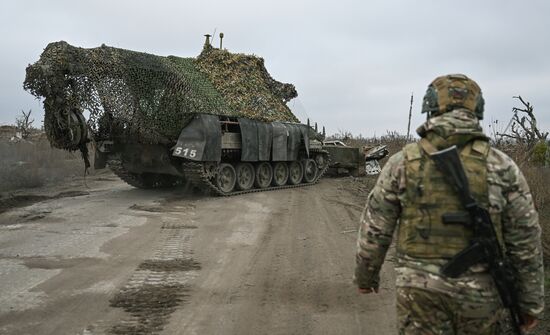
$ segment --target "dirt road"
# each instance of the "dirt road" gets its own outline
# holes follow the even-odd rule
[[[181,191],[145,191],[132,188],[108,175],[88,181],[89,188],[84,188],[77,183],[66,188],[34,199],[44,201],[0,213],[0,334],[342,334],[395,334],[395,310],[391,262],[382,271],[382,291],[378,295],[360,296],[351,282],[354,265],[356,230],[368,187],[365,180],[358,182],[350,178],[335,179],[325,178],[316,186],[224,198],[202,196]],[[62,191],[79,192],[58,194]]]

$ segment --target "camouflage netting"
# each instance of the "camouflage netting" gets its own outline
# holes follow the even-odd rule
[[[235,117],[245,117],[265,121],[280,121],[297,122],[296,118],[285,103],[297,95],[294,85],[274,81],[265,68],[262,59],[254,56],[235,54],[206,45],[198,58],[164,57],[105,46],[89,49],[74,47],[63,41],[49,44],[35,64],[28,66],[24,87],[37,97],[44,98],[45,128],[51,143],[56,147],[71,150],[79,149],[83,145],[78,143],[77,115],[84,114],[87,118],[87,125],[95,140],[114,137],[124,141],[142,143],[174,143],[182,129],[196,112]]]

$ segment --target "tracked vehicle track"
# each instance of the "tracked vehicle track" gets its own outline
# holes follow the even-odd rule
[[[327,151],[311,151],[314,153],[323,157],[323,167],[317,170],[314,180],[310,182],[305,182],[306,177],[304,176],[302,182],[295,184],[291,184],[276,186],[270,186],[262,188],[256,187],[245,190],[234,190],[230,192],[225,192],[215,183],[215,179],[217,166],[210,162],[195,162],[187,161],[182,164],[184,174],[184,178],[179,178],[171,175],[149,174],[139,174],[128,171],[124,166],[122,160],[118,157],[114,157],[108,160],[107,164],[114,174],[128,184],[135,187],[145,189],[179,186],[184,181],[189,181],[196,187],[203,190],[207,190],[216,195],[221,196],[231,196],[249,193],[284,189],[302,187],[316,184],[321,177],[325,174],[329,166],[329,157]]]
[[[117,176],[125,182],[133,187],[145,189],[169,187],[177,186],[183,183],[183,179],[174,176],[148,173],[144,174],[133,173],[127,170],[124,166],[121,159],[117,157],[118,158],[112,158],[107,161],[107,165],[113,172]]]
[[[214,178],[212,174],[209,170],[208,163],[198,162],[187,162],[183,163],[183,167],[185,178],[198,188],[209,190],[214,194],[220,196],[231,196],[257,192],[271,191],[292,188],[302,187],[316,184],[319,180],[326,172],[329,166],[329,160],[328,153],[324,151],[314,151],[317,153],[323,155],[325,160],[324,167],[318,170],[317,175],[312,182],[304,182],[293,185],[271,186],[264,188],[253,188],[246,190],[236,190],[229,192],[223,192],[213,181]]]

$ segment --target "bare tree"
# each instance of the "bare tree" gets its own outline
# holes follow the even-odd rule
[[[502,138],[510,138],[520,143],[524,143],[530,148],[540,141],[545,141],[550,133],[548,132],[541,132],[538,127],[536,117],[535,117],[532,104],[525,100],[520,96],[515,96],[514,98],[519,100],[523,106],[520,108],[514,106],[512,110],[514,114],[511,121],[511,130],[510,128],[511,135],[505,132],[496,134]]]
[[[16,118],[16,125],[17,129],[21,132],[21,137],[26,140],[29,136],[33,127],[32,125],[34,121],[34,119],[31,120],[30,117],[32,111],[30,108],[29,110],[26,114],[22,109],[22,115]]]

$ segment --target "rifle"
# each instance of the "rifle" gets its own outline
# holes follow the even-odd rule
[[[498,240],[495,229],[488,211],[480,206],[470,193],[468,180],[458,153],[456,145],[443,150],[429,153],[437,168],[447,177],[448,181],[456,190],[467,213],[448,213],[443,215],[442,219],[445,224],[463,224],[473,230],[473,237],[470,241],[469,246],[450,259],[441,269],[442,274],[451,278],[457,278],[475,264],[488,263],[489,272],[493,280],[504,307],[510,311],[512,326],[516,334],[523,334],[520,327],[524,322],[519,306],[517,294],[518,290],[514,276],[515,271],[511,263],[506,257]]]

